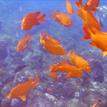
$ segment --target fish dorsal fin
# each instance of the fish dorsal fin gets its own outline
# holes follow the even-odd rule
[[[23,101],[25,102],[26,100],[26,95],[21,96],[19,98]]]

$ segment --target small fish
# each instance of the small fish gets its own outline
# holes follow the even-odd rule
[[[54,64],[50,67],[49,72],[50,70],[50,75],[54,80],[58,80],[58,78],[56,74],[56,72],[63,72],[67,73],[66,76],[66,78],[73,77],[74,78],[78,78],[82,77],[83,73],[82,70],[75,66],[67,63],[66,61],[62,61],[56,64]]]
[[[54,55],[64,55],[65,54],[65,50],[58,40],[57,40],[47,33],[46,32],[42,32],[44,33],[41,33],[40,38],[40,42],[44,49],[48,51],[50,53]]]
[[[23,101],[26,101],[27,94],[28,94],[30,90],[34,88],[38,83],[39,82],[39,78],[37,75],[36,77],[33,81],[33,79],[31,79],[23,83],[18,84],[14,87],[13,87],[7,96],[8,99],[19,98]]]
[[[32,38],[32,36],[28,34],[29,35],[27,35],[22,38],[20,39],[22,40],[19,40],[16,47],[16,51],[19,52],[23,51],[26,47],[27,49],[28,44],[31,42]]]
[[[82,18],[83,24],[83,30],[85,34],[86,35],[82,38],[85,40],[90,39],[90,35],[89,31],[90,29],[93,33],[93,31],[92,27],[96,28],[97,30],[101,30],[101,25],[95,16],[89,11],[85,9],[80,5],[78,8],[80,9],[77,11],[77,15],[80,16],[81,20]]]
[[[68,13],[68,14],[72,15],[73,13],[73,8],[69,0],[66,0],[66,9]]]
[[[37,26],[44,22],[45,20],[45,15],[39,12],[34,12],[27,14],[23,19],[21,24],[21,28],[26,31],[31,29],[33,26]]]
[[[72,26],[72,22],[70,17],[64,13],[59,11],[55,12],[52,13],[52,18],[58,22],[62,25],[69,28],[70,27]]]
[[[96,12],[96,11],[98,8],[100,0],[87,0],[89,1],[85,4],[84,8],[86,8],[90,11]]]
[[[82,70],[88,73],[92,72],[91,71],[91,68],[89,62],[81,56],[75,53],[76,52],[69,51],[66,56],[69,58],[71,64],[73,64]]]
[[[80,8],[77,12],[78,16],[79,15],[83,22],[85,26],[92,26],[93,25],[96,29],[100,30],[101,28],[101,26],[99,22],[95,16],[90,12],[87,10],[83,8]]]
[[[98,48],[102,50],[103,54],[103,56],[107,56],[107,32],[103,32],[96,29],[92,27],[94,29],[95,29],[96,32],[94,33],[90,31],[91,35],[91,40],[90,45],[96,48]]]

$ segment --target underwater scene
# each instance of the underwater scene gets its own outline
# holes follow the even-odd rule
[[[0,107],[107,107],[107,0],[0,0]]]

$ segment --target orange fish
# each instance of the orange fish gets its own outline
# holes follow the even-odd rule
[[[81,18],[83,21],[84,25],[91,26],[93,25],[96,29],[100,30],[101,28],[100,24],[96,18],[92,13],[87,10],[83,8],[79,8],[79,11],[78,9],[77,13]]]
[[[91,11],[94,12],[96,11],[99,5],[99,0],[88,0],[88,1],[83,7],[82,0],[78,0],[76,3],[76,4],[79,8],[81,6],[85,9],[86,9],[91,12]]]
[[[55,80],[59,79],[58,78],[56,74],[56,72],[63,72],[68,73],[66,75],[67,79],[69,77],[73,77],[78,78],[82,77],[83,72],[82,71],[82,70],[77,67],[67,63],[66,61],[62,61],[56,64],[54,64],[50,67],[49,72],[50,70],[50,76]]]
[[[47,33],[45,32],[43,33],[41,33],[40,38],[40,42],[44,49],[48,51],[50,53],[54,55],[64,55],[65,54],[65,50],[62,45],[61,45],[59,41],[58,41]]]
[[[91,33],[91,39],[92,41],[90,43],[91,46],[101,49],[103,52],[103,56],[106,56],[107,54],[107,32],[103,32],[96,29],[92,27],[92,28],[96,30],[96,32],[94,33],[90,31]]]
[[[32,36],[28,34],[29,35],[27,35],[22,38],[21,37],[21,41],[20,39],[16,47],[16,51],[19,52],[23,51],[26,47],[27,48],[29,42],[31,42],[32,38]]]
[[[72,22],[70,17],[64,13],[59,11],[56,11],[58,12],[54,12],[52,15],[53,20],[54,19],[62,25],[66,27],[71,27],[72,26]]]
[[[71,63],[72,64],[73,64],[82,70],[88,73],[91,72],[91,68],[89,62],[81,56],[71,51],[70,50],[67,54],[67,56],[69,59]]]
[[[35,26],[39,25],[45,21],[45,15],[39,12],[34,12],[27,14],[23,19],[21,24],[21,28],[26,31],[29,30],[34,26]]]
[[[93,29],[91,28],[92,26],[97,29],[100,30],[101,30],[101,26],[99,22],[96,18],[92,13],[81,6],[81,4],[78,6],[79,10],[78,9],[77,13],[81,18],[83,22],[84,28],[83,26],[83,30],[85,34],[86,35],[82,38],[85,39],[83,40],[90,39],[90,35],[88,30],[90,29],[91,30]]]
[[[94,33],[96,32],[91,25],[83,25],[83,30],[85,34],[83,37],[83,40],[91,39],[91,35],[90,31]],[[99,31],[101,30],[99,29],[98,29]],[[95,29],[97,29],[96,27]]]
[[[73,13],[73,8],[70,2],[68,1],[70,0],[66,0],[66,9],[68,13],[68,14],[72,15]]]
[[[33,81],[33,79],[31,79],[23,83],[18,84],[14,87],[12,88],[7,97],[8,99],[19,98],[23,101],[26,101],[26,98],[30,90],[34,88],[37,84],[39,82],[39,78],[37,75],[36,77]]]
[[[88,0],[88,1],[84,7],[91,11],[95,12],[97,9],[99,5],[99,0]]]

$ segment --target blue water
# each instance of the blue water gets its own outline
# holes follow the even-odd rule
[[[73,22],[73,26],[70,28],[66,28],[61,25],[52,19],[51,15],[53,11],[59,10],[66,13],[65,6],[65,0],[0,0],[0,107],[20,107],[18,106],[25,107],[91,107],[91,104],[98,98],[102,100],[102,106],[97,107],[107,107],[107,57],[102,57],[102,52],[98,49],[89,46],[88,41],[82,41],[83,34],[82,27],[82,21],[75,13],[71,18]],[[91,64],[93,72],[89,75],[79,80],[71,79],[67,80],[65,79],[61,79],[57,82],[52,80],[49,76],[49,72],[47,68],[52,64],[59,61],[63,57],[57,57],[53,56],[42,50],[39,41],[39,36],[40,32],[45,32],[43,31],[47,32],[59,40],[67,51],[72,50],[78,53],[86,58]],[[41,76],[41,82],[37,89],[35,88],[30,94],[26,103],[24,103],[19,100],[7,101],[6,96],[10,89],[17,83],[24,81],[30,77],[33,77],[35,73],[39,73]],[[46,22],[36,27],[33,27],[30,31],[24,32],[26,31],[21,30],[21,22],[24,16],[30,12],[34,12],[35,11],[39,11],[46,14]],[[107,32],[107,0],[100,0],[100,9],[95,13],[96,17],[102,21],[102,30]],[[33,40],[25,51],[21,53],[17,53],[15,49],[18,41],[28,33],[33,34]],[[76,13],[77,8],[75,5],[75,0],[71,0],[71,2]],[[47,94],[46,88],[52,88],[54,91]],[[87,0],[82,0],[85,2]]]

